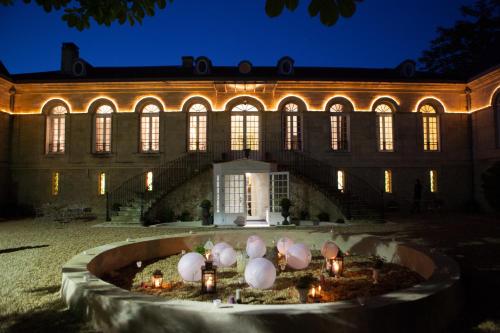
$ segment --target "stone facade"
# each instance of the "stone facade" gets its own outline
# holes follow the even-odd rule
[[[493,106],[500,82],[500,68],[468,81],[393,79],[365,80],[315,79],[256,79],[199,77],[171,79],[114,79],[112,75],[104,79],[63,76],[52,79],[35,79],[25,75],[0,75],[0,199],[3,203],[10,198],[17,203],[38,206],[50,202],[68,205],[77,204],[90,206],[101,212],[105,206],[105,196],[98,194],[98,174],[105,171],[107,177],[107,188],[113,190],[129,178],[181,156],[187,152],[188,123],[187,106],[192,98],[202,98],[209,106],[207,131],[209,145],[228,142],[230,138],[230,106],[233,101],[249,98],[259,104],[260,136],[262,140],[279,144],[283,139],[283,114],[278,110],[289,97],[302,102],[306,109],[299,113],[302,120],[303,151],[315,158],[362,179],[378,190],[383,188],[383,171],[390,168],[393,175],[393,192],[385,198],[407,208],[411,203],[415,178],[423,179],[424,193],[428,192],[428,170],[437,170],[439,186],[437,195],[448,209],[456,210],[475,196],[486,209],[480,187],[480,173],[495,161],[500,160],[500,150],[495,142],[499,124],[495,123]],[[162,107],[160,115],[160,151],[156,154],[141,154],[139,147],[140,114],[136,107],[143,98],[155,98]],[[352,103],[353,111],[349,113],[349,151],[341,153],[330,150],[330,113],[325,111],[328,102],[337,95],[346,98]],[[93,114],[90,109],[92,102],[104,98],[114,105],[111,155],[93,154]],[[61,100],[70,111],[66,118],[66,149],[64,154],[54,155],[46,154],[47,120],[44,106],[51,100]],[[397,107],[394,116],[394,152],[381,152],[377,150],[376,112],[372,112],[377,100],[388,99]],[[422,114],[416,111],[424,99],[430,99],[439,106],[440,148],[438,152],[425,152],[422,145]],[[167,200],[171,206],[182,200],[181,206],[193,208],[195,204],[172,196],[191,197],[192,186],[186,185],[189,190],[175,190]],[[309,202],[310,215],[322,210],[311,191],[309,199],[300,199],[300,209]],[[210,194],[207,177],[195,181],[199,199]],[[57,196],[51,195],[51,173],[60,172],[60,190]]]

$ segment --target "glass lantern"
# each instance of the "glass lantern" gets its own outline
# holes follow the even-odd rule
[[[159,270],[155,270],[151,279],[152,281],[152,286],[155,288],[161,288],[163,281],[163,273]]]
[[[202,271],[201,281],[202,283],[201,288],[201,292],[204,293],[215,293],[216,291],[216,268],[211,261],[206,261],[204,267],[203,265],[201,269]]]
[[[330,276],[337,277],[341,277],[343,273],[344,267],[344,259],[343,255],[340,253],[334,258],[330,258],[329,260],[330,272]]]

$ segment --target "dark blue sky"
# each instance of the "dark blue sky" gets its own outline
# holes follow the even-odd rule
[[[406,58],[416,59],[434,37],[438,26],[449,26],[460,17],[459,7],[463,4],[471,4],[473,0],[421,0],[417,1],[385,0],[365,0],[351,19],[342,19],[333,27],[324,27],[317,18],[310,18],[307,13],[308,0],[300,0],[300,7],[293,13],[287,12],[276,18],[270,19],[264,13],[265,0],[176,0],[154,16],[145,19],[142,26],[114,25],[110,28],[97,26],[93,21],[91,29],[81,32],[68,28],[60,18],[61,13],[45,13],[40,7],[33,5],[24,5],[21,0],[16,0],[17,4],[11,7],[0,6],[0,59],[11,73],[35,72],[59,69],[61,42],[74,41],[80,48],[80,56],[95,66],[121,66],[178,65],[182,55],[208,56],[215,65],[235,65],[243,59],[248,59],[255,65],[274,65],[281,56],[288,55],[295,59],[297,66],[386,67],[393,67]]]

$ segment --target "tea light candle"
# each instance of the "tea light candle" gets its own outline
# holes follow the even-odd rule
[[[207,292],[212,292],[214,287],[214,283],[212,275],[211,277],[210,275],[207,279],[206,284],[206,288]]]

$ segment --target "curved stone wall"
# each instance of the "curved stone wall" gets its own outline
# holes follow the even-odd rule
[[[358,254],[376,254],[390,261],[409,267],[427,279],[424,283],[402,290],[366,299],[362,306],[357,300],[315,304],[263,305],[226,304],[218,309],[209,303],[177,300],[168,301],[160,297],[130,292],[100,280],[102,274],[125,266],[136,261],[162,257],[188,250],[210,238],[214,241],[226,241],[238,247],[244,245],[249,234],[258,234],[271,244],[271,240],[284,236],[312,245],[320,246],[323,241],[331,237],[328,233],[309,231],[219,231],[146,238],[109,244],[88,250],[74,257],[63,267],[62,296],[72,311],[91,321],[96,328],[105,332],[282,332],[317,332],[321,331],[352,332],[441,332],[457,314],[461,304],[460,290],[458,284],[460,273],[457,264],[448,257],[428,252],[417,247],[393,241],[386,241],[370,235],[345,235],[334,237],[334,241],[345,251]]]

